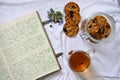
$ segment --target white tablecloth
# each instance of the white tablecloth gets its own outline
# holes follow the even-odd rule
[[[62,70],[54,74],[48,76],[41,79],[39,80],[99,80],[120,80],[120,78],[105,78],[105,77],[106,76],[113,77],[120,77],[120,59],[119,61],[120,55],[120,41],[119,43],[120,37],[120,9],[119,0],[74,0],[80,7],[80,12],[82,19],[84,19],[88,17],[92,14],[96,12],[104,12],[114,17],[115,21],[116,21],[115,34],[113,38],[108,42],[107,42],[104,44],[89,44],[82,40],[78,33],[78,35],[76,37],[70,38],[65,35],[62,30],[63,28],[63,24],[61,25],[50,23],[46,25],[45,24],[45,28],[47,32],[53,47],[56,53],[62,52],[64,53],[63,56],[59,57],[58,59],[61,66]],[[36,10],[39,11],[42,21],[44,21],[48,19],[47,16],[47,11],[51,8],[53,8],[55,10],[60,10],[63,14],[65,17],[64,11],[65,10],[63,10],[66,3],[71,1],[73,0],[22,0],[1,0],[0,3],[0,24],[2,24],[15,18]],[[90,55],[91,59],[91,64],[89,68],[85,72],[81,73],[76,73],[74,72],[69,68],[68,61],[69,56],[68,53],[71,50],[82,50],[86,51],[93,48],[97,49],[95,53]],[[94,76],[104,76],[103,78],[99,77],[91,77]],[[51,29],[50,24],[53,26]]]

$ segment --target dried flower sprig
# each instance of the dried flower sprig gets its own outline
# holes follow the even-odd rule
[[[63,22],[62,16],[63,18],[63,16],[61,12],[59,11],[55,11],[51,8],[49,12],[48,10],[48,17],[50,21],[51,22],[58,23],[60,26]]]

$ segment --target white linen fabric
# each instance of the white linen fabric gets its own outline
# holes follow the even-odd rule
[[[52,23],[45,25],[45,29],[46,29],[48,35],[56,54],[60,52],[63,52],[63,55],[60,57],[58,59],[61,66],[61,71],[58,72],[40,79],[41,80],[120,80],[120,59],[119,61],[120,55],[120,41],[119,43],[120,37],[120,7],[119,0],[74,0],[79,6],[80,8],[80,12],[82,19],[86,19],[87,18],[94,13],[98,12],[102,12],[106,13],[110,15],[115,19],[116,23],[115,22],[116,27],[115,28],[115,32],[114,36],[110,41],[103,44],[102,43],[98,44],[90,44],[86,42],[88,41],[83,41],[79,35],[79,34],[76,36],[72,38],[67,37],[63,32],[63,25],[65,24],[60,25]],[[47,11],[51,8],[53,8],[55,10],[60,10],[63,14],[65,17],[64,11],[64,7],[66,3],[72,1],[72,0],[1,0],[0,3],[0,24],[2,24],[11,20],[15,18],[26,14],[35,11],[39,11],[42,21],[44,21],[48,19],[47,16]],[[91,62],[90,68],[82,73],[78,73],[74,72],[69,68],[68,61],[69,57],[68,52],[71,50],[79,50],[88,51],[89,49],[93,49],[93,48],[97,51],[93,54],[90,54]],[[54,26],[51,29],[50,25]],[[80,30],[79,33],[81,32]]]

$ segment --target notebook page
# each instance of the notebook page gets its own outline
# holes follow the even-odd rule
[[[12,74],[15,80],[33,80],[37,78],[41,77],[52,72],[59,70],[60,68],[54,55],[51,47],[48,41],[41,24],[37,13],[35,12],[30,14],[29,14],[22,17],[14,20],[4,25],[0,26],[0,46],[2,47],[3,53],[6,59]]]
[[[11,78],[8,70],[3,57],[2,54],[2,50],[0,48],[0,80],[12,80],[12,78]]]

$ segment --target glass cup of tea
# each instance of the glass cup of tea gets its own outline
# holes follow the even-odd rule
[[[70,56],[69,61],[68,60],[70,68],[74,71],[77,72],[83,72],[84,71],[89,67],[91,59],[90,61],[90,58],[89,53],[92,53],[90,52],[94,53],[95,51],[95,49],[91,49],[87,51],[80,50],[76,51],[71,51],[69,52]]]

